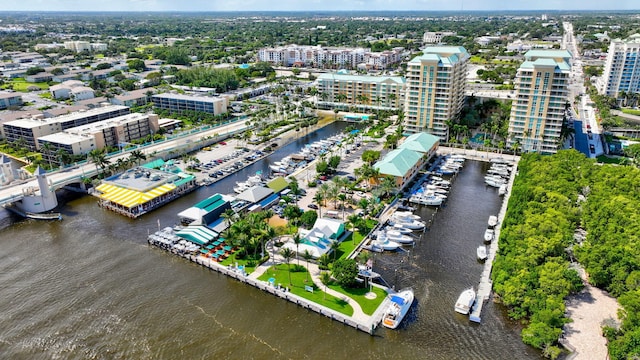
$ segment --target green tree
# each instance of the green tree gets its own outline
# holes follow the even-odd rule
[[[290,287],[292,285],[291,274],[290,262],[294,255],[292,250],[288,248],[283,248],[280,252],[280,254],[284,259],[288,267],[288,273],[289,283]]]
[[[354,287],[357,283],[356,278],[358,274],[358,269],[356,261],[352,259],[340,259],[333,263],[332,275],[336,280],[339,285],[345,288],[349,288]]]

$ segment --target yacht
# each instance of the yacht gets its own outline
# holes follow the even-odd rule
[[[397,250],[400,246],[401,245],[397,242],[389,240],[384,232],[379,232],[377,238],[377,239],[372,242],[372,246],[375,247],[381,248],[383,250],[388,251],[392,251]]]
[[[456,302],[455,307],[455,311],[465,315],[469,314],[474,303],[476,298],[476,294],[473,288],[470,288],[463,291],[460,295]]]
[[[494,187],[498,187],[498,188],[503,185],[507,182],[503,179],[489,178],[485,178],[485,183],[490,186]]]
[[[493,229],[486,229],[484,236],[484,240],[487,242],[491,242],[493,240],[494,236],[495,233]]]
[[[374,279],[380,277],[380,274],[377,273],[372,271],[371,269],[364,265],[358,265],[358,276],[360,276],[364,278]]]
[[[395,219],[391,219],[389,223],[393,226],[397,225],[408,229],[415,230],[420,230],[424,228],[425,227],[425,223],[421,221],[415,220],[408,220],[404,221]]]
[[[405,289],[397,293],[387,295],[389,296],[390,304],[383,317],[383,326],[392,329],[396,329],[399,325],[407,313],[413,302],[414,298],[414,294],[412,289]]]
[[[479,245],[477,249],[477,256],[478,260],[483,261],[487,259],[488,258],[486,246],[482,245]]]
[[[393,218],[401,221],[410,220],[421,220],[420,216],[416,215],[411,212],[407,211],[395,211],[392,216]]]
[[[441,206],[445,199],[443,197],[439,196],[431,195],[415,194],[410,197],[409,201],[413,203],[430,206]]]
[[[496,216],[492,215],[491,215],[488,220],[488,225],[490,228],[494,228],[497,224],[498,222],[498,218]]]
[[[398,231],[394,230],[386,230],[386,235],[389,240],[403,244],[414,244],[414,240],[413,238]]]
[[[388,229],[400,232],[402,234],[408,234],[412,233],[412,230],[404,227],[403,226],[398,224],[393,224],[395,225],[390,225],[389,224]]]

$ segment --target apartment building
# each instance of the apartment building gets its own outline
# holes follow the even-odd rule
[[[77,127],[70,128],[64,131],[48,135],[42,136],[37,139],[39,148],[42,148],[43,144],[48,144],[49,150],[43,154],[46,160],[52,163],[59,163],[58,151],[62,150],[70,154],[76,155],[85,154],[95,149],[100,149],[108,147],[117,147],[131,142],[155,133],[159,130],[158,120],[158,116],[154,114],[133,113]]]
[[[445,123],[449,120],[457,121],[464,105],[464,93],[466,84],[467,68],[470,56],[464,47],[458,46],[435,46],[425,48],[422,55],[415,58],[408,62],[406,77],[405,115],[404,126],[405,132],[412,133],[427,132],[437,136],[443,141],[448,141],[448,127]]]
[[[35,151],[39,149],[37,138],[66,130],[71,128],[96,122],[128,114],[130,113],[130,108],[123,106],[111,105],[73,113],[52,118],[34,117],[36,118],[19,119],[7,122],[3,124],[3,135],[8,142],[13,142],[18,141],[23,142],[30,150]]]
[[[405,85],[405,79],[401,77],[381,76],[351,75],[347,73],[324,73],[319,75],[317,80],[318,96],[318,105],[320,108],[329,109],[337,108],[342,109],[353,107],[364,109],[372,109],[389,110],[402,109],[404,101]]]
[[[367,48],[343,48],[312,46],[287,45],[287,46],[260,49],[258,52],[258,61],[268,62],[275,65],[288,66],[300,66],[324,68],[345,68],[354,69],[361,64],[370,69],[383,69],[402,60],[403,48],[396,48],[382,52],[372,52]]]
[[[457,34],[456,32],[452,31],[439,31],[437,32],[425,32],[423,35],[423,43],[428,44],[439,44],[441,43],[443,38],[449,36],[456,36]]]
[[[564,117],[564,112],[568,94],[567,90],[571,67],[570,63],[572,56],[567,50],[531,50],[524,54],[525,60],[519,68],[516,75],[515,86],[516,95],[512,105],[509,125],[508,148],[517,143],[523,152],[538,152],[548,154],[556,152]]]
[[[77,53],[83,52],[87,52],[91,51],[91,45],[89,42],[85,41],[65,41],[64,44],[65,49],[73,51]]]
[[[624,40],[618,39],[614,40],[610,43],[607,56],[602,79],[599,89],[601,94],[609,96],[618,97],[619,93],[623,91],[627,93],[640,93],[640,34],[635,34]]]
[[[185,95],[179,94],[165,93],[163,94],[152,95],[152,99],[155,108],[167,110],[176,113],[182,113],[186,111],[194,111],[211,113],[215,115],[227,113],[228,99],[221,97],[201,96]]]
[[[0,110],[9,109],[7,108],[14,107],[18,107],[22,106],[23,100],[22,102],[22,97],[20,94],[8,92],[0,92]]]

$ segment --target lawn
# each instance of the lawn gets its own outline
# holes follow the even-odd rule
[[[328,285],[331,289],[346,295],[356,301],[361,307],[364,313],[368,315],[372,315],[376,311],[387,295],[386,291],[378,287],[374,286],[371,287],[371,291],[377,295],[374,299],[367,299],[364,295],[370,291],[366,288],[351,288],[345,289],[337,285]]]
[[[28,92],[27,88],[30,86],[36,86],[43,90],[49,89],[49,85],[46,83],[31,83],[22,78],[16,78],[5,82],[4,88],[10,88],[10,85],[12,85],[12,89],[19,92]]]
[[[631,109],[627,108],[622,108],[621,110],[623,113],[633,115],[640,116],[640,110]]]
[[[235,266],[236,264],[244,266],[244,269],[247,274],[250,274],[255,271],[256,268],[259,264],[252,266],[248,266],[247,264],[252,260],[248,259],[236,259],[235,255],[237,254],[235,252],[221,262],[220,264],[224,266],[226,266],[230,265]],[[254,260],[254,264],[258,262]]]
[[[349,316],[353,316],[353,308],[345,301],[325,293],[319,289],[313,283],[310,279],[307,282],[307,272],[304,268],[299,271],[291,271],[291,277],[292,285],[289,285],[288,269],[286,264],[282,264],[272,267],[258,278],[262,281],[268,281],[271,277],[275,278],[275,284],[281,284],[282,286],[289,287],[290,292],[318,304]],[[305,290],[305,286],[309,286],[313,287],[313,293]],[[291,264],[291,269],[295,269],[295,265]]]
[[[621,157],[608,157],[604,155],[601,155],[597,157],[597,161],[600,163],[611,164],[616,164],[623,165],[628,163],[628,162],[627,158]]]

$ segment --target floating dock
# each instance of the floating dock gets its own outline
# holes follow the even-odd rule
[[[508,182],[507,192],[504,196],[502,205],[498,217],[498,225],[496,225],[494,238],[489,247],[488,252],[488,257],[485,262],[476,294],[476,300],[469,316],[470,320],[477,323],[481,323],[481,313],[484,302],[489,299],[492,289],[492,285],[491,276],[493,261],[496,255],[498,248],[498,241],[500,234],[501,225],[505,215],[513,184],[517,171],[517,162],[515,162]]]

